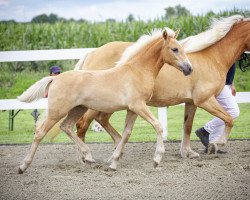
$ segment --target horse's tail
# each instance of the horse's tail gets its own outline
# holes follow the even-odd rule
[[[94,48],[90,50],[86,53],[84,55],[77,63],[75,66],[74,70],[83,70],[84,63],[88,55],[94,51],[96,49]]]
[[[89,53],[86,53],[77,63],[75,66],[74,70],[82,70],[84,62]]]
[[[53,80],[56,77],[52,76],[48,76],[38,81],[25,91],[19,96],[17,97],[20,101],[25,102],[32,102],[32,101],[40,99],[44,97],[45,95],[45,93],[48,89],[50,84]]]

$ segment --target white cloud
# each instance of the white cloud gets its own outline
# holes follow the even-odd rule
[[[10,2],[9,0],[0,0],[0,6],[7,6],[11,3]]]

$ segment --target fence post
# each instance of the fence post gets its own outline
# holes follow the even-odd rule
[[[160,123],[161,123],[163,130],[163,140],[166,141],[167,139],[168,132],[167,121],[167,108],[165,107],[159,107],[158,110],[158,118]]]

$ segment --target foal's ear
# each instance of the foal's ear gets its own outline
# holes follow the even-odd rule
[[[181,29],[177,29],[175,32],[175,34],[174,38],[176,39],[178,37],[180,30]]]
[[[164,40],[166,40],[167,42],[168,38],[168,34],[166,30],[163,31],[163,36]]]

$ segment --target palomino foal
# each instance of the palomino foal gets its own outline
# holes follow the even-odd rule
[[[157,133],[157,144],[154,159],[156,167],[160,162],[165,151],[162,136],[162,129],[158,121],[149,110],[146,104],[151,98],[154,86],[155,79],[164,63],[168,63],[181,71],[188,76],[192,71],[192,67],[180,44],[176,41],[177,33],[167,28],[163,31],[159,31],[155,32],[151,35],[141,37],[137,42],[125,51],[122,58],[116,67],[102,71],[71,71],[63,73],[55,77],[52,76],[44,78],[34,84],[19,97],[19,101],[30,102],[43,97],[46,90],[48,90],[48,113],[46,119],[37,128],[31,148],[23,163],[19,168],[19,173],[23,173],[31,163],[37,148],[40,142],[49,130],[61,119],[67,115],[60,127],[78,146],[84,162],[92,163],[94,160],[88,147],[73,131],[73,127],[79,118],[86,112],[88,108],[108,113],[120,110],[127,109],[127,113],[125,129],[120,143],[114,153],[112,157],[111,169],[116,169],[117,163],[127,138],[130,133],[135,120],[138,114],[152,125]]]

